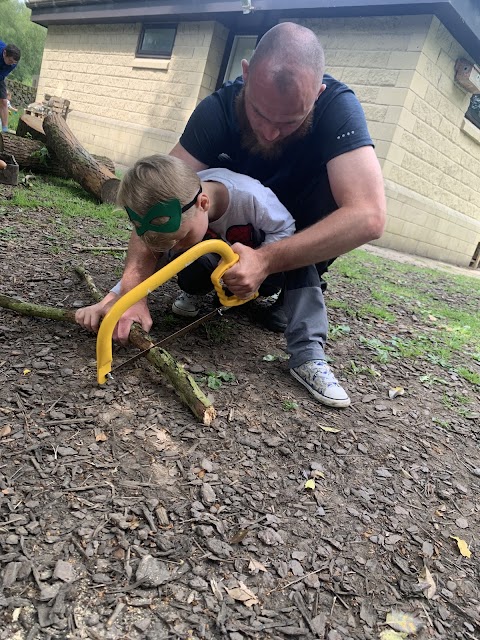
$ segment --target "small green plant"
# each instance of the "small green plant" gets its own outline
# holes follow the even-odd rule
[[[434,385],[436,383],[438,383],[446,385],[450,385],[451,383],[449,381],[434,375],[428,373],[419,377],[419,381],[425,386],[430,387]]]
[[[207,372],[206,377],[207,385],[210,389],[215,390],[221,387],[223,382],[235,382],[236,380],[234,374],[227,372],[221,371],[216,372]]]
[[[289,400],[285,400],[282,404],[282,409],[285,411],[290,411],[295,410],[299,407],[298,406],[297,402]]]
[[[46,146],[44,146],[39,149],[31,154],[32,157],[38,159],[43,166],[47,167],[49,163],[50,159],[50,156],[48,150]]]
[[[349,333],[350,333],[350,326],[341,324],[339,325],[334,325],[330,326],[329,331],[329,337],[331,340],[335,340]]]
[[[396,352],[395,348],[384,343],[378,338],[366,338],[363,336],[359,336],[360,343],[364,345],[369,349],[375,353],[376,358],[379,362],[384,363],[388,362],[391,356],[398,356],[398,352]]]
[[[268,362],[273,362],[279,360],[285,360],[289,357],[285,354],[268,354],[264,356],[263,356],[262,360]]]
[[[433,423],[446,430],[450,430],[450,422],[447,420],[435,417],[433,417],[432,420]]]
[[[223,344],[229,342],[231,338],[232,328],[230,324],[226,321],[220,319],[216,321],[211,321],[203,326],[208,340],[215,345]]]

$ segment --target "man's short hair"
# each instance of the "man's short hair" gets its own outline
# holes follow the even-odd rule
[[[19,48],[17,46],[12,44],[8,44],[5,48],[5,55],[8,57],[12,57],[18,63],[21,57],[21,52]]]

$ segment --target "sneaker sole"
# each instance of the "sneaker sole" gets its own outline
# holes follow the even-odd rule
[[[199,314],[199,310],[198,309],[194,311],[187,311],[178,307],[173,302],[172,307],[172,311],[175,315],[185,317],[195,317]]]
[[[293,370],[295,369],[290,369],[290,374],[299,382],[319,401],[327,406],[338,408],[345,408],[349,407],[351,403],[351,399],[347,397],[346,399],[335,399],[326,397],[322,395],[314,389],[300,376]]]

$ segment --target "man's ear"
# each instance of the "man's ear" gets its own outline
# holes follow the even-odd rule
[[[249,64],[247,60],[246,59],[242,59],[241,63],[242,69],[242,75],[244,83],[248,82],[247,81],[249,68]]]
[[[318,93],[317,98],[318,99],[322,93],[323,93],[326,88],[326,85],[324,84],[322,84],[320,88]]]

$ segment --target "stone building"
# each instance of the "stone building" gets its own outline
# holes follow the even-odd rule
[[[318,34],[326,51],[327,71],[353,88],[364,107],[384,175],[388,202],[388,224],[379,245],[466,266],[480,249],[480,121],[471,116],[470,101],[480,84],[480,40],[480,5],[470,0],[372,0],[358,3],[350,0],[204,0],[108,0],[28,0],[34,21],[49,28],[38,87],[38,99],[46,93],[61,96],[72,102],[68,122],[79,139],[91,152],[112,157],[116,162],[129,164],[142,155],[169,151],[177,141],[192,110],[201,99],[240,71],[240,60],[250,56],[258,37],[277,22],[288,19],[308,26]],[[470,84],[459,81],[462,71]]]

